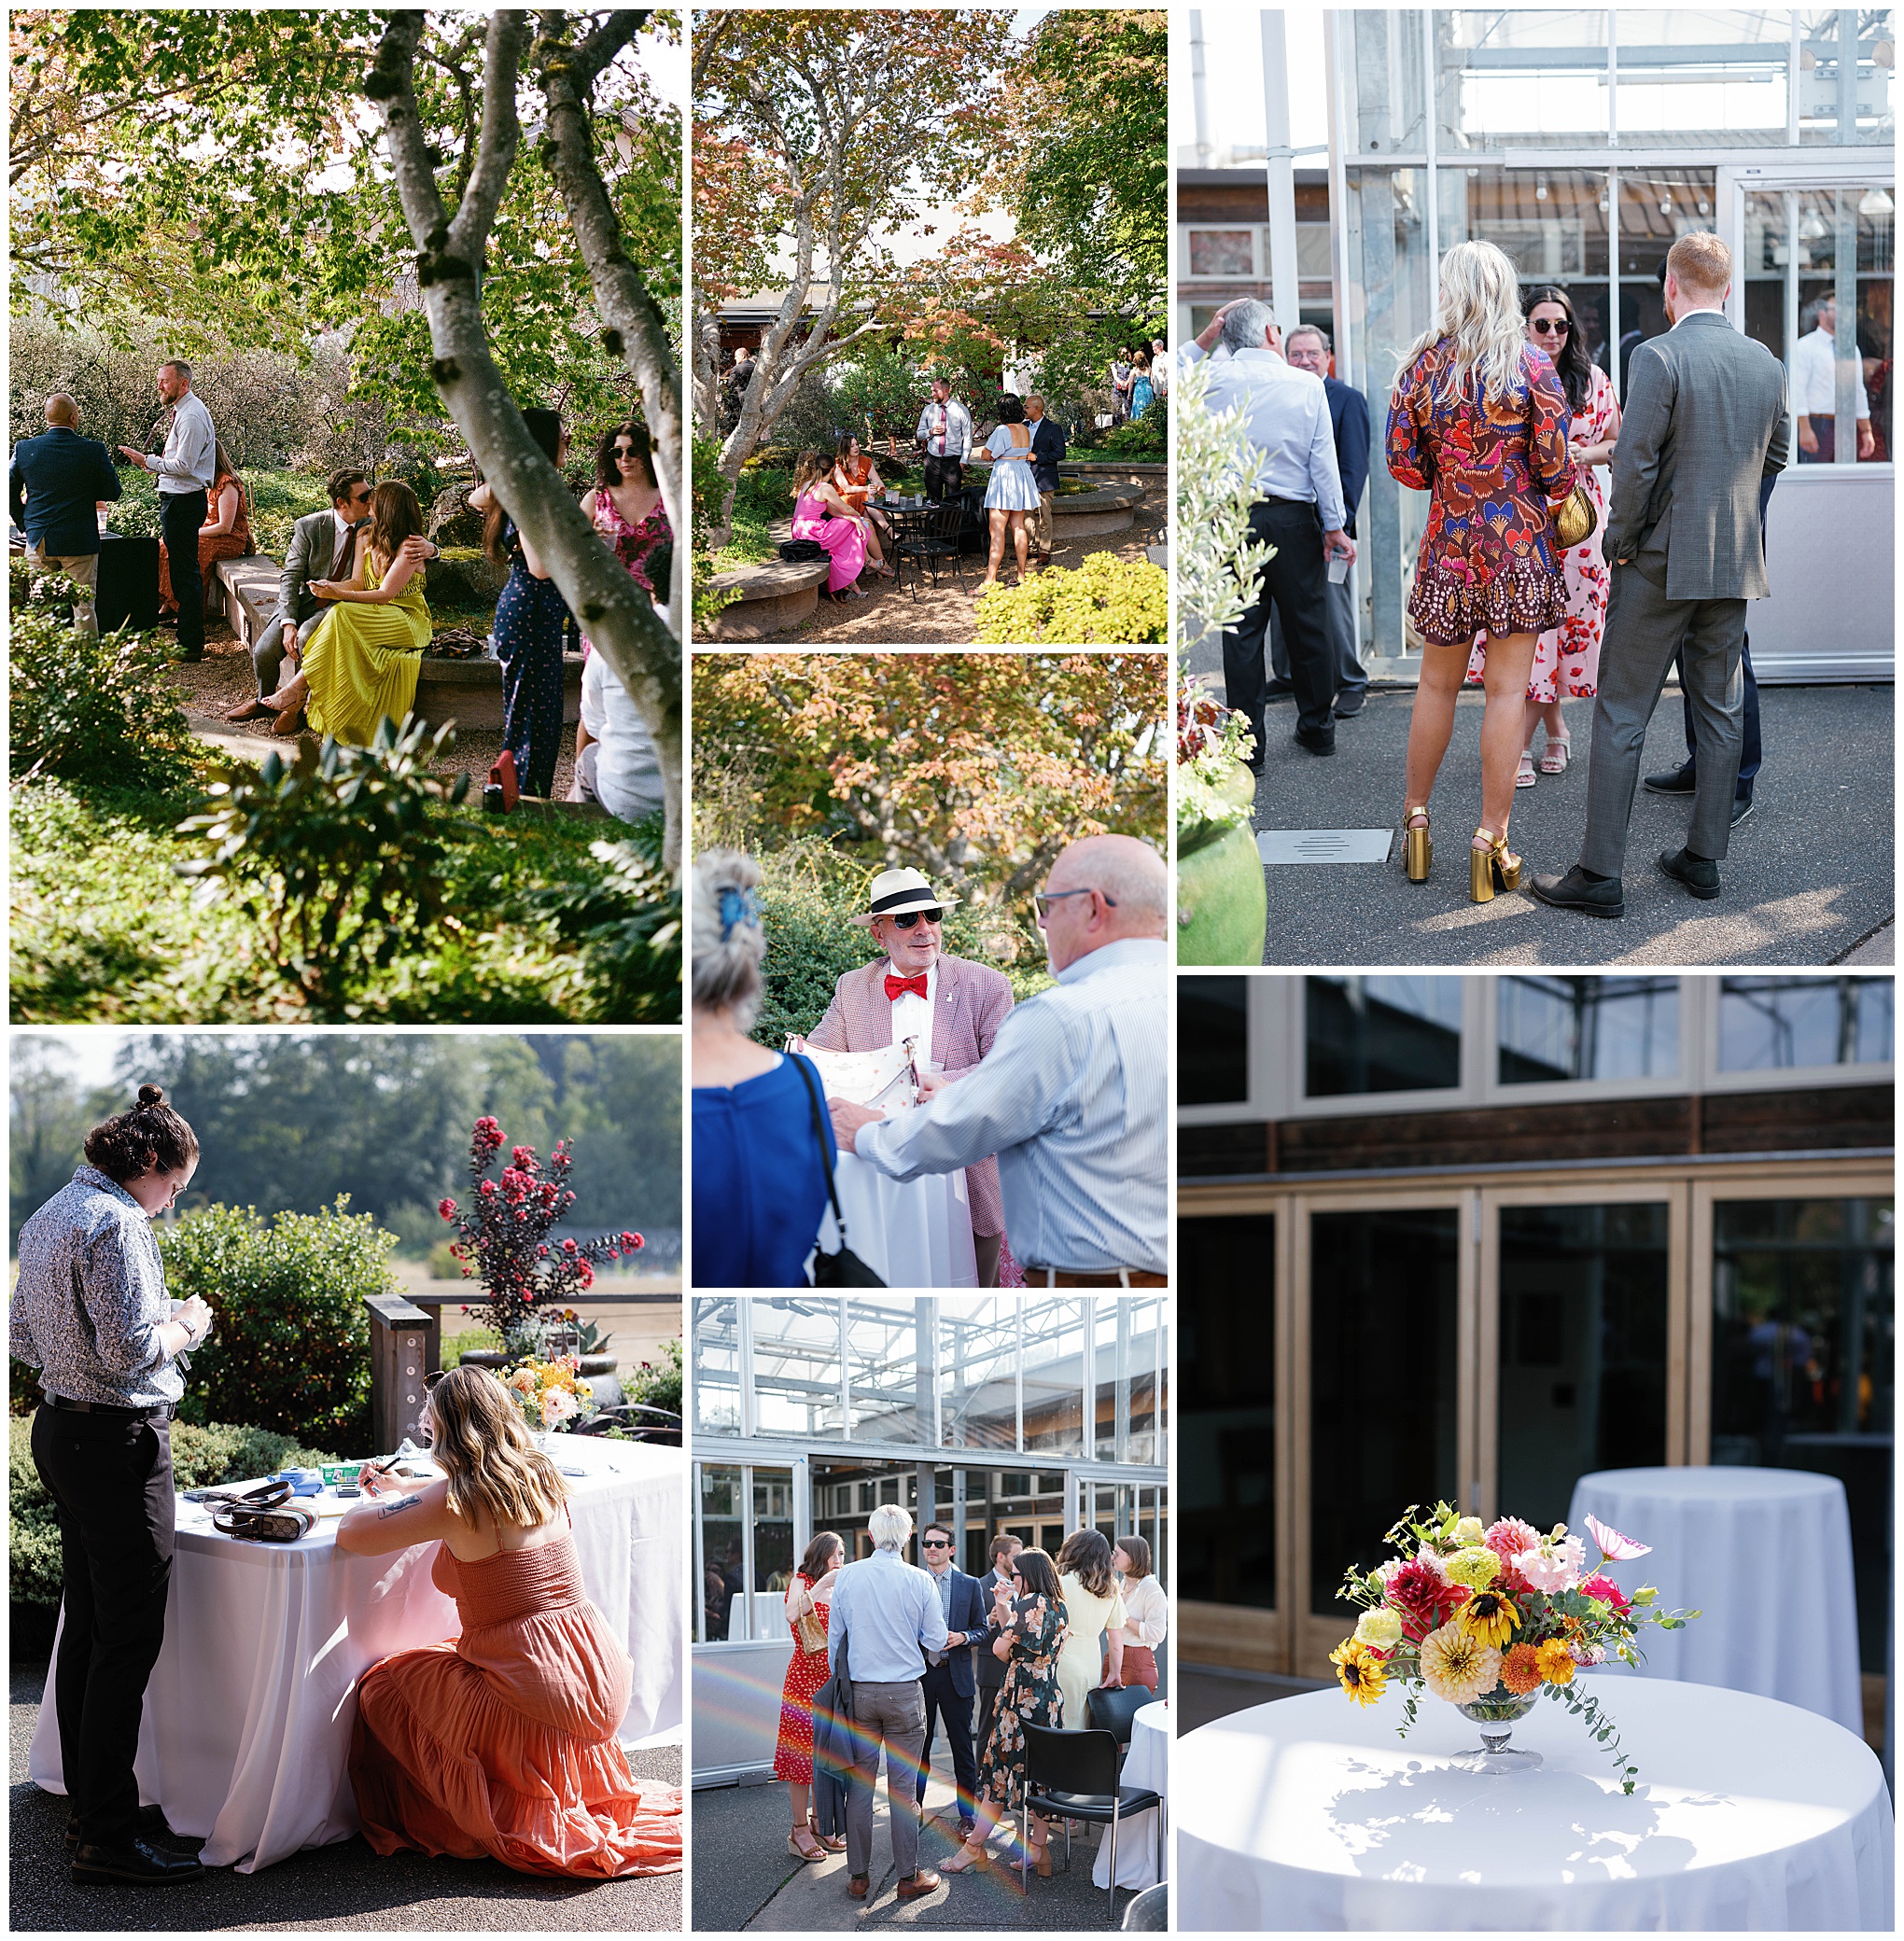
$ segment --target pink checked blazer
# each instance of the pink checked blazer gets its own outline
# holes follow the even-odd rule
[[[951,1075],[977,1065],[988,1052],[1014,1001],[1009,981],[1000,970],[944,954],[938,958],[932,1025],[932,1060]],[[884,993],[884,979],[892,967],[884,956],[839,979],[829,1010],[807,1040],[822,1050],[862,1052],[881,1049],[892,1043],[890,1003]],[[996,1159],[989,1157],[966,1169],[973,1233],[987,1236],[1003,1232],[1002,1203]]]

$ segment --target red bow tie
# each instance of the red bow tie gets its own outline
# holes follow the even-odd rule
[[[928,997],[928,973],[920,973],[909,978],[900,978],[889,972],[885,979],[885,991],[889,1001],[896,1001],[899,997],[909,991],[915,993],[923,999]]]

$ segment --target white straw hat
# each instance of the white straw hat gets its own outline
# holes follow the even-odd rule
[[[868,911],[848,919],[856,926],[870,929],[875,916],[948,907],[962,901],[959,897],[935,894],[928,878],[916,869],[903,868],[881,872],[873,878],[868,889]]]

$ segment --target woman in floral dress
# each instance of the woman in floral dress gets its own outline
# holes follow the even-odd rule
[[[1027,1723],[1056,1728],[1063,1724],[1057,1662],[1069,1627],[1054,1562],[1043,1549],[1029,1548],[1012,1557],[1011,1587],[1001,1585],[995,1593],[993,1621],[998,1636],[991,1648],[1007,1669],[995,1706],[990,1734],[979,1755],[976,1818],[959,1855],[941,1865],[941,1873],[991,1870],[987,1839],[1014,1801],[1024,1802],[1028,1782],[1028,1752],[1023,1725]],[[1045,1822],[1028,1812],[1038,1873],[1047,1878],[1052,1872]],[[1015,1885],[1017,1873],[1008,1868],[1002,1878]]]
[[[1563,699],[1597,694],[1597,670],[1610,584],[1601,539],[1607,514],[1607,492],[1602,468],[1611,469],[1621,419],[1611,378],[1589,359],[1570,298],[1559,286],[1539,286],[1524,299],[1528,342],[1547,355],[1562,385],[1570,415],[1569,445],[1582,484],[1595,504],[1595,530],[1582,545],[1561,552],[1568,610],[1559,628],[1539,635],[1528,693],[1517,789],[1536,786],[1533,744],[1536,726],[1545,721],[1546,740],[1538,773],[1555,775],[1565,772],[1572,746],[1561,708]],[[1467,675],[1471,684],[1481,679],[1485,642],[1477,644]]]
[[[826,1641],[813,1651],[802,1648],[797,1624],[803,1615],[816,1616],[824,1634],[833,1590],[847,1556],[843,1539],[834,1532],[823,1531],[813,1537],[786,1596],[786,1613],[795,1644],[784,1681],[774,1774],[789,1783],[792,1818],[788,1848],[795,1857],[808,1863],[823,1862],[829,1850],[842,1850],[845,1841],[821,1837],[809,1807],[814,1773],[814,1697],[830,1674]]]
[[[619,559],[657,605],[666,606],[670,588],[655,585],[648,569],[649,555],[664,543],[672,544],[674,537],[652,465],[651,435],[643,425],[629,423],[614,426],[602,437],[595,453],[596,484],[582,501],[582,509],[599,532],[614,546]]]
[[[1406,777],[1405,858],[1410,881],[1425,881],[1432,859],[1427,803],[1453,729],[1456,700],[1477,634],[1489,636],[1483,674],[1487,701],[1480,734],[1483,817],[1471,844],[1470,897],[1491,901],[1497,882],[1511,891],[1520,884],[1521,860],[1505,847],[1527,692],[1537,638],[1565,619],[1566,596],[1551,509],[1566,499],[1575,482],[1565,398],[1550,361],[1525,342],[1513,265],[1498,248],[1482,241],[1455,244],[1444,259],[1435,322],[1405,356],[1390,405],[1386,437],[1388,468],[1400,482],[1434,495],[1407,611],[1422,642],[1422,663],[1410,725]]]

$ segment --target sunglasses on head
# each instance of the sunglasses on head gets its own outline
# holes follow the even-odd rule
[[[1533,320],[1533,328],[1536,334],[1567,334],[1571,328],[1571,323],[1565,319],[1536,318]]]
[[[925,910],[910,912],[896,915],[890,917],[895,926],[903,929],[910,929],[922,921],[937,926],[943,924],[944,911],[938,907]]]

